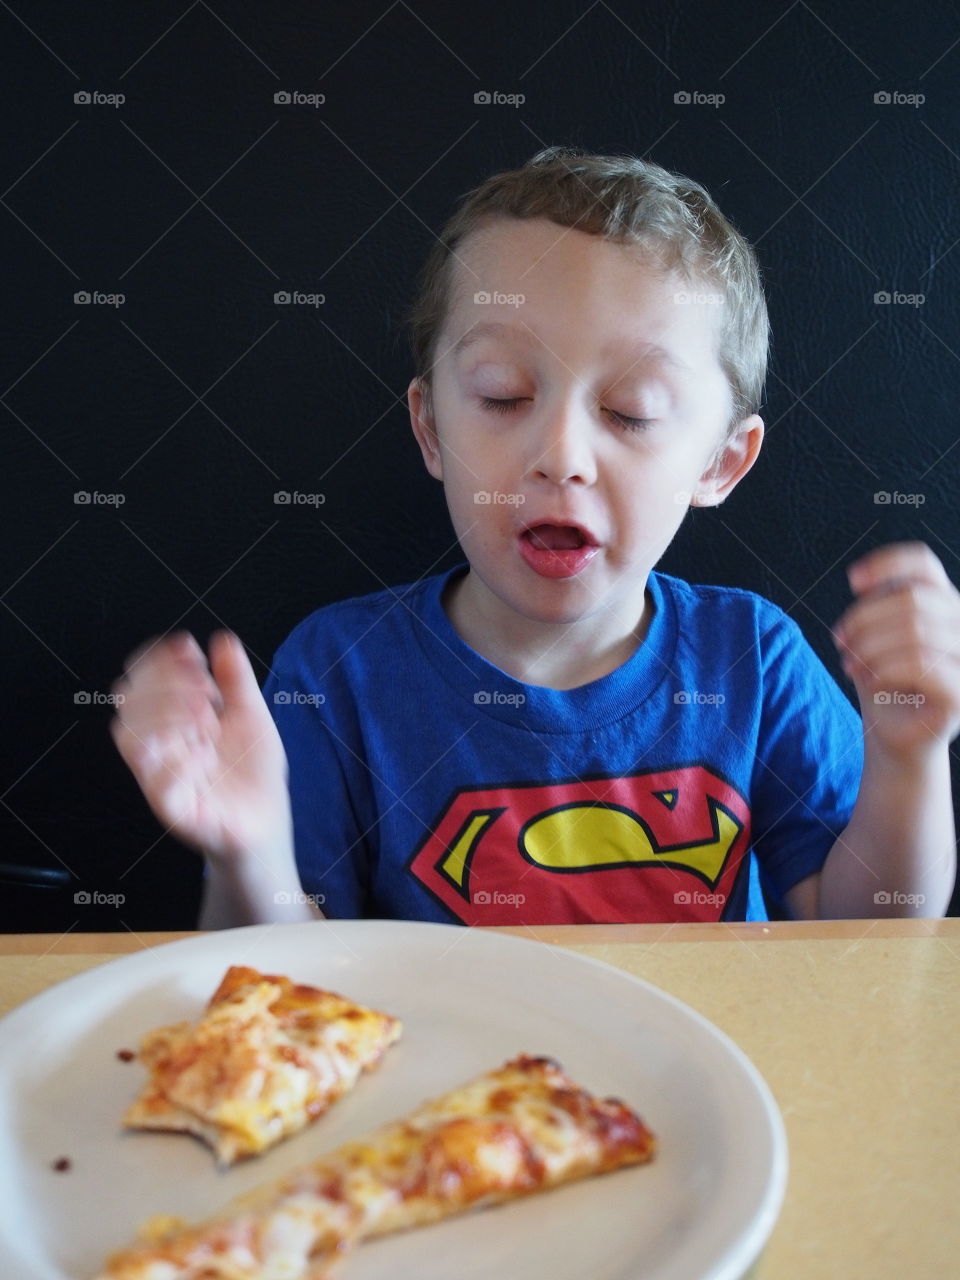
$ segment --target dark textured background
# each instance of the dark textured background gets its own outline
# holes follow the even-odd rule
[[[955,7],[898,3],[662,4],[450,5],[440,2],[256,3],[2,5],[2,410],[6,526],[0,571],[7,712],[2,764],[2,859],[71,869],[77,880],[63,891],[0,888],[0,929],[143,929],[193,926],[200,861],[160,831],[113,749],[102,704],[125,654],[149,635],[186,625],[202,639],[225,623],[245,639],[260,675],[289,628],[317,605],[429,574],[458,560],[439,487],[423,472],[402,400],[412,367],[399,326],[420,264],[459,193],[553,142],[640,154],[700,180],[760,251],[775,337],[765,407],[768,441],[753,474],[720,510],[692,514],[661,567],[687,578],[754,588],[789,610],[842,683],[827,630],[849,600],[842,566],[870,547],[903,537],[927,540],[958,579],[957,404],[960,385],[957,90],[960,25]],[[325,493],[320,509],[274,505],[278,489]],[[280,289],[325,293],[322,308],[275,306]],[[122,908],[74,905],[77,888],[126,895]],[[477,90],[525,94],[522,108],[474,104]],[[323,107],[274,104],[278,90],[326,94]],[[74,305],[78,290],[125,294],[123,306]],[[874,304],[878,290],[925,295],[923,306]],[[76,491],[124,495],[122,507],[74,504]],[[678,90],[726,95],[721,107],[675,103]],[[125,94],[123,106],[74,103],[82,91]],[[923,505],[874,503],[877,490],[923,495]],[[878,91],[926,95],[922,106],[874,102]]]

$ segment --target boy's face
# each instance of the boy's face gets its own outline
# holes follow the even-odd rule
[[[497,219],[459,247],[454,286],[434,368],[432,404],[427,405],[415,380],[407,393],[413,426],[431,474],[443,480],[452,523],[475,576],[503,605],[530,621],[573,622],[607,609],[640,619],[647,575],[670,544],[691,501],[708,506],[722,500],[751,466],[760,447],[763,427],[760,417],[746,419],[726,449],[721,447],[732,410],[732,394],[716,357],[720,303],[681,299],[716,298],[716,290],[666,273],[642,251],[540,220]]]

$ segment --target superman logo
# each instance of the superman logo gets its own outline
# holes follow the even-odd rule
[[[656,772],[558,782],[466,787],[456,791],[411,859],[407,869],[457,919],[467,924],[564,923],[721,919],[744,861],[750,838],[750,810],[738,790],[709,768],[697,765]]]

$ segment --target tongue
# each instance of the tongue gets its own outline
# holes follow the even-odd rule
[[[582,546],[584,541],[583,537],[579,530],[571,526],[559,526],[547,524],[541,524],[528,530],[528,535],[535,547],[547,550],[557,550],[576,549]]]

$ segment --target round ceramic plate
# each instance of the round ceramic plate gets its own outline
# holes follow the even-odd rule
[[[641,1116],[659,1139],[656,1161],[361,1246],[343,1267],[343,1280],[385,1280],[411,1274],[422,1280],[479,1280],[508,1275],[537,1280],[735,1280],[754,1262],[773,1226],[784,1195],[787,1167],[786,1141],[780,1114],[762,1077],[732,1041],[693,1010],[645,982],[559,947],[457,926],[384,921],[333,921],[221,931],[126,956],[53,987],[0,1021],[0,1276],[26,1280],[90,1280],[109,1252],[133,1241],[139,1223],[160,1212],[202,1218],[242,1191],[278,1176],[523,1052],[554,1057],[580,1085],[601,1096],[619,1096]],[[230,964],[244,964],[329,989],[402,1018],[405,1033],[380,1066],[315,1124],[258,1158],[221,1173],[207,1148],[187,1135],[123,1132],[119,1117],[145,1081],[141,1065],[118,1058],[117,1050],[136,1049],[145,1031],[171,1022],[196,1020]],[[64,1156],[71,1162],[66,1173],[52,1168]]]

